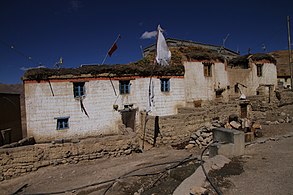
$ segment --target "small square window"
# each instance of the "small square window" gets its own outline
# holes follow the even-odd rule
[[[77,97],[83,97],[85,94],[85,82],[74,82],[73,85],[73,91],[75,99]]]
[[[130,94],[130,80],[120,80],[119,82],[119,86],[120,94]]]
[[[161,92],[169,92],[170,90],[170,79],[167,79],[163,78],[165,79],[160,79],[161,83]]]
[[[57,119],[57,124],[56,129],[59,130],[65,129],[69,128],[69,117],[59,117],[54,119]]]

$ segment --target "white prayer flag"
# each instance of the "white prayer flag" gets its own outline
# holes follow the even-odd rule
[[[153,80],[150,80],[149,87],[149,94],[148,98],[149,96],[147,110],[149,112],[153,110],[151,109],[155,106],[154,103],[155,105],[154,98],[155,97],[154,90],[154,84]]]
[[[162,33],[163,30],[161,29],[160,25],[158,25],[158,29],[157,44],[157,52],[156,59],[157,63],[164,66],[165,65],[169,65],[168,61],[169,62],[171,58],[171,54],[170,50],[169,50],[166,42],[164,37]]]

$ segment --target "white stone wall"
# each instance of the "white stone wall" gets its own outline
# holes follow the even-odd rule
[[[177,113],[177,107],[185,105],[184,82],[184,78],[170,78],[170,92],[161,92],[160,83],[160,78],[153,77],[151,80],[154,86],[153,93],[154,91],[154,99],[150,114],[156,116],[156,115],[161,116],[172,115]],[[130,80],[131,85],[130,94],[119,95],[113,103],[117,104],[119,107],[119,109],[123,109],[123,105],[129,104],[133,104],[135,108],[139,108],[139,112],[140,111],[148,110],[149,108],[148,104],[149,100],[148,96],[149,92],[149,88],[150,78],[138,78],[140,79]],[[114,80],[113,83],[116,91],[119,94],[119,80]]]
[[[83,101],[84,106],[89,116],[88,118],[81,110],[80,101],[73,96],[73,83],[68,81],[62,82],[51,82],[52,88],[54,92],[54,97],[52,94],[48,83],[44,82],[38,83],[29,83],[25,84],[25,88],[27,116],[27,123],[28,135],[33,135],[36,139],[40,141],[79,136],[88,136],[107,133],[112,133],[117,131],[115,124],[120,118],[120,114],[113,110],[111,99],[113,102],[115,98],[109,84],[103,80],[98,81],[90,81],[85,83],[86,92],[86,96]],[[56,130],[57,121],[56,117],[66,117],[69,116],[69,128],[62,130]]]
[[[219,87],[222,88],[226,88],[228,84],[227,73],[225,69],[225,64],[223,63],[214,63],[212,66],[212,75],[213,76],[209,77],[204,76],[204,66],[202,62],[184,62],[185,72],[185,82],[186,98],[187,102],[191,102],[195,100],[213,100],[215,97],[215,89]]]
[[[51,80],[51,85],[53,90],[54,96],[53,96],[48,82],[25,82],[25,95],[27,118],[27,126],[28,136],[34,136],[37,141],[46,141],[55,139],[90,136],[104,134],[114,134],[118,132],[118,126],[122,123],[121,114],[113,109],[113,105],[117,104],[119,109],[123,109],[125,104],[131,104],[140,111],[145,110],[148,104],[148,98],[149,78],[136,78],[130,81],[131,85],[130,94],[126,95],[119,95],[119,80],[112,80],[115,89],[118,96],[115,96],[113,88],[109,80],[90,79],[87,82],[86,79],[75,80],[75,82],[81,82],[85,81],[86,94],[83,103],[89,117],[88,117],[81,110],[80,100],[74,98],[73,91],[73,82],[69,80],[59,81]],[[160,79],[153,77],[154,87],[154,106],[150,114],[162,116],[176,114],[178,106],[184,106],[185,101],[184,90],[184,82],[183,78],[170,78],[170,92],[166,93],[160,92]],[[57,125],[57,121],[56,117],[69,117],[69,128],[62,130],[56,130]],[[139,112],[136,113],[136,123],[139,124]]]

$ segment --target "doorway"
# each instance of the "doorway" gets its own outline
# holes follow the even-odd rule
[[[122,121],[126,128],[128,127],[132,129],[133,131],[135,128],[135,121],[136,113],[136,109],[123,109],[125,110],[121,110]]]
[[[247,107],[248,104],[240,104],[241,110],[241,118],[247,118],[247,113],[248,113],[247,109],[248,105]]]

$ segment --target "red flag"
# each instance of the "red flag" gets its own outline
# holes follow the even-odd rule
[[[118,48],[116,42],[115,42],[108,52],[108,54],[111,58],[111,56],[117,49]]]

